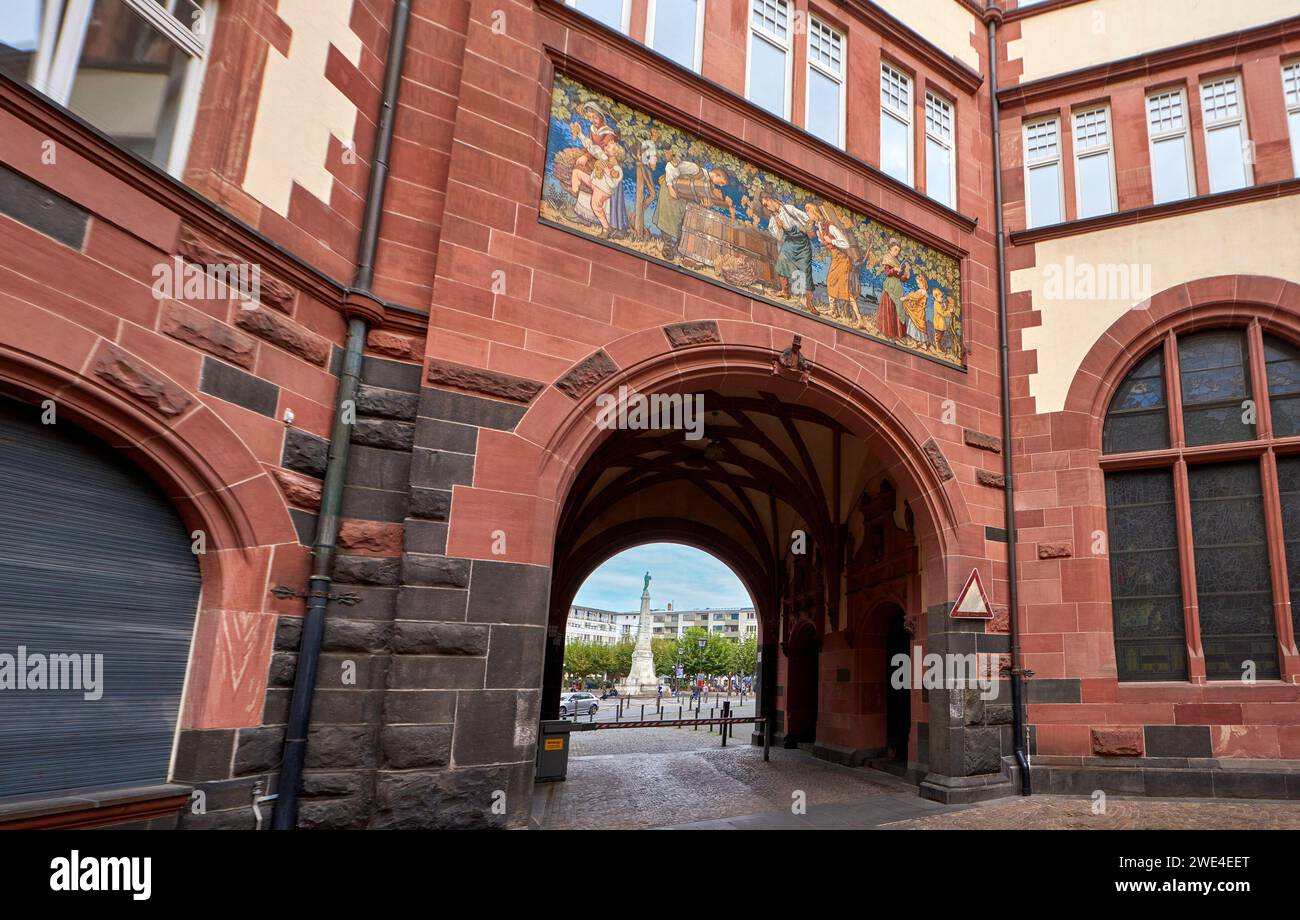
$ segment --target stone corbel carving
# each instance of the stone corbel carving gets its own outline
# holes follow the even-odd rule
[[[773,361],[773,374],[779,376],[805,383],[809,380],[811,364],[801,353],[802,337],[795,334],[790,347],[781,352]]]

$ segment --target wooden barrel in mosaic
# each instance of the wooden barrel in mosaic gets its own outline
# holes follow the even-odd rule
[[[718,194],[710,178],[707,173],[701,173],[690,177],[679,176],[673,184],[677,196],[681,201],[705,204],[711,202]]]
[[[719,270],[725,277],[732,274],[737,282],[750,275],[756,280],[768,284],[775,284],[774,265],[777,253],[776,241],[767,233],[752,225],[692,203],[687,207],[679,244],[679,254],[686,259]]]

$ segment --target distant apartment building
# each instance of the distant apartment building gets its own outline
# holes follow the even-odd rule
[[[620,619],[629,615],[595,608],[574,606],[570,608],[565,635],[565,644],[584,642],[603,645],[612,645],[617,643],[623,635],[628,634],[620,626]],[[636,615],[632,613],[633,621]]]
[[[738,641],[757,637],[758,623],[755,608],[713,608],[675,611],[671,602],[666,609],[652,611],[653,623],[653,637],[658,638],[681,638],[689,628],[697,627],[704,628],[711,634]],[[565,644],[580,641],[601,644],[617,644],[620,640],[635,641],[639,612],[614,612],[591,607],[571,606],[565,633]]]
[[[688,630],[694,627],[706,629],[711,634],[738,641],[757,636],[758,623],[755,608],[712,608],[675,611],[670,604],[667,610],[653,612],[653,636],[658,637],[680,638]]]

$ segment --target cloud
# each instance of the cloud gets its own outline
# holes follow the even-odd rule
[[[706,608],[749,607],[754,605],[742,583],[727,566],[709,554],[695,548],[675,544],[651,543],[625,551],[608,560],[596,569],[581,586],[573,604],[617,611],[635,611],[639,609],[644,573],[648,570],[652,577],[650,588],[652,608],[663,609],[671,601],[677,610]]]

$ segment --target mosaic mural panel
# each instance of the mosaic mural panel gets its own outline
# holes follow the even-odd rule
[[[959,368],[965,367],[959,261],[887,226],[819,196],[684,131],[608,97],[565,76],[555,76],[540,220],[679,268],[748,295]]]

